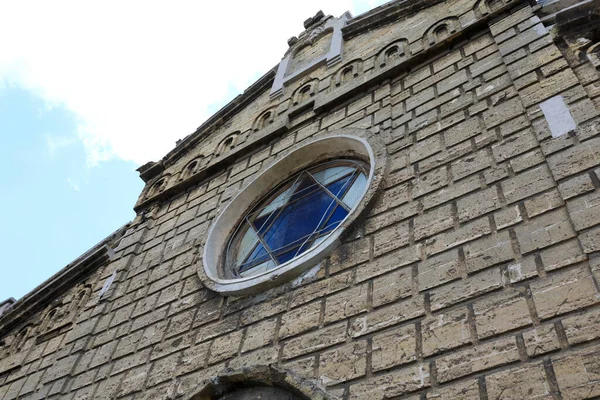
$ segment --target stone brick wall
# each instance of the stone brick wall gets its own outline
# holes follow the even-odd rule
[[[19,328],[5,334],[0,365],[0,399],[160,399],[189,398],[202,390],[212,378],[271,365],[291,373],[300,393],[344,399],[516,399],[533,398],[580,399],[600,397],[600,129],[597,92],[598,72],[583,60],[575,61],[557,38],[555,42],[528,2],[507,2],[505,8],[481,14],[482,6],[496,3],[463,0],[432,4],[396,21],[347,39],[341,67],[360,57],[360,73],[337,87],[338,68],[320,66],[273,100],[264,89],[243,110],[213,126],[183,153],[163,161],[164,173],[149,182],[137,205],[139,214],[115,250],[113,260],[85,280],[92,292],[67,329],[44,341],[37,339],[44,312],[31,316],[31,330],[17,347]],[[203,287],[197,273],[208,228],[227,202],[285,150],[318,134],[350,128],[369,130],[386,142],[390,160],[384,188],[334,253],[303,278],[254,296],[223,297]],[[558,136],[541,109],[545,101],[559,95],[577,128]],[[423,40],[433,23],[454,14],[461,28],[427,50]],[[379,51],[399,39],[406,36],[407,55],[381,67]],[[207,173],[197,180],[179,180],[179,172],[202,153]],[[227,155],[210,155],[231,131],[240,131],[240,139]],[[317,79],[318,86],[308,98],[293,104],[295,90]],[[269,123],[255,130],[255,122],[267,109],[273,112]],[[171,179],[163,188],[149,194],[157,181],[169,174]],[[101,298],[98,294],[112,276],[115,280]]]

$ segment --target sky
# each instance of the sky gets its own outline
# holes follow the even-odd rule
[[[320,10],[337,17],[349,10],[354,16],[387,2],[383,0],[341,0],[286,2],[268,0],[246,1],[240,0],[207,2],[194,0],[157,1],[153,0],[106,1],[56,0],[52,1],[0,0],[0,166],[4,174],[0,202],[4,215],[0,232],[0,301],[10,297],[20,298],[114,231],[134,218],[133,206],[144,185],[135,169],[148,161],[157,161],[175,146],[175,141],[190,134],[209,117],[279,62],[287,48],[287,39],[303,31],[303,21]]]

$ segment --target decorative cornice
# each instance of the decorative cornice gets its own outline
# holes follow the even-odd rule
[[[412,14],[446,0],[405,0],[401,1],[387,3],[372,10],[356,17],[349,22],[342,30],[345,41],[364,32],[390,23],[410,14]]]
[[[89,275],[99,267],[107,263],[114,255],[112,248],[120,239],[124,234],[129,225],[129,223],[116,231],[54,275],[33,290],[22,298],[15,302],[10,309],[0,316],[0,337],[24,322],[36,312],[43,308],[51,301],[55,298],[63,294],[70,288],[78,283],[85,277]]]

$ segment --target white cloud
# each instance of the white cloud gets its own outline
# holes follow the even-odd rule
[[[47,149],[50,156],[53,157],[58,151],[71,145],[77,142],[77,138],[73,137],[68,137],[46,133],[45,136]]]
[[[0,14],[0,91],[7,81],[32,91],[50,105],[61,105],[78,117],[77,135],[86,148],[89,165],[115,156],[141,164],[150,160],[157,160],[173,147],[176,140],[189,134],[209,116],[208,106],[225,101],[230,85],[240,92],[279,61],[287,48],[286,39],[301,33],[303,21],[322,8],[325,13],[338,16],[347,10],[356,13],[383,3],[379,0],[345,0],[286,2],[267,0],[251,2],[241,0],[204,2],[189,0],[166,2],[152,0],[87,2],[76,0],[36,1],[21,0],[1,2]]]
[[[68,185],[74,190],[78,192],[80,191],[80,186],[76,183],[70,178],[70,177],[66,179]]]

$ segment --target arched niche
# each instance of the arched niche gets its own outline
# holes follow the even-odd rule
[[[380,51],[377,57],[377,62],[376,67],[383,68],[392,65],[396,64],[407,58],[408,54],[407,54],[409,47],[408,40],[404,39],[399,39],[389,44]]]
[[[214,156],[217,157],[226,153],[233,149],[238,143],[240,135],[239,130],[228,135],[220,142],[215,151]]]
[[[186,165],[181,172],[179,176],[179,181],[182,181],[187,179],[193,175],[203,167],[205,157],[204,159],[203,155],[195,158]]]
[[[362,59],[356,59],[347,63],[339,69],[332,77],[333,81],[333,86],[339,86],[349,81],[362,74],[363,70],[363,63]]]
[[[247,400],[261,398],[265,400],[327,400],[332,399],[324,390],[312,381],[304,378],[280,366],[267,366],[259,365],[237,369],[227,369],[216,376],[201,383],[194,389],[192,393],[182,398],[186,400]]]
[[[292,102],[294,106],[303,102],[316,94],[318,89],[318,83],[319,83],[318,79],[313,79],[301,85],[293,94],[292,97]]]
[[[80,285],[69,307],[69,313],[75,313],[86,305],[92,294],[92,289],[91,285]]]
[[[166,174],[161,177],[153,184],[149,188],[147,193],[146,198],[149,198],[154,196],[164,191],[167,187],[171,176],[170,174]]]
[[[264,111],[257,117],[253,125],[253,131],[258,131],[273,123],[275,116],[275,110],[276,109],[272,108]]]
[[[497,11],[514,2],[514,0],[480,0],[475,3],[474,10],[477,16],[479,17],[487,15]]]
[[[458,18],[454,17],[450,17],[436,23],[427,30],[423,39],[424,41],[424,47],[430,47],[447,39],[454,34],[459,31],[461,27]]]

